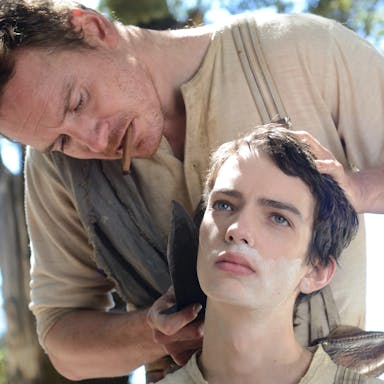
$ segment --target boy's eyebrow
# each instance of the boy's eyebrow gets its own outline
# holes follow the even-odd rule
[[[292,204],[265,198],[261,198],[257,200],[259,204],[264,206],[271,207],[284,210],[291,212],[300,218],[302,218],[302,215],[300,211],[296,206],[292,205]]]
[[[219,189],[213,189],[210,193],[210,195],[215,194],[223,194],[231,197],[240,198],[242,197],[242,193],[237,190],[226,188],[223,188]]]

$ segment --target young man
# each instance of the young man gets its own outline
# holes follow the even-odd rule
[[[217,383],[277,383],[281,384],[308,383],[380,383],[378,379],[369,379],[335,364],[320,346],[316,349],[306,349],[295,339],[293,323],[294,306],[299,295],[313,294],[329,284],[335,272],[337,261],[343,248],[347,246],[358,229],[358,216],[337,183],[327,175],[320,174],[308,146],[304,144],[293,134],[279,124],[259,128],[249,135],[221,146],[213,156],[205,190],[206,209],[201,225],[197,269],[200,284],[207,297],[202,353],[195,353],[186,366],[167,376],[160,383],[190,384]]]
[[[338,23],[310,15],[280,15],[261,20],[256,14],[236,17],[228,25],[203,27],[173,31],[151,31],[111,22],[97,12],[57,1],[4,0],[0,2],[0,133],[30,146],[26,159],[26,211],[32,251],[31,308],[36,317],[39,337],[56,368],[65,376],[74,379],[122,375],[169,352],[178,363],[185,362],[185,350],[201,344],[201,330],[193,325],[174,334],[174,317],[157,317],[161,329],[165,326],[169,334],[163,348],[153,342],[151,330],[146,322],[147,308],[171,285],[165,256],[171,200],[178,200],[191,214],[199,204],[210,152],[220,144],[234,138],[256,124],[267,122],[276,116],[288,116],[298,130],[307,128],[346,168],[345,176],[354,206],[360,212],[384,212],[382,168],[384,164],[383,97],[384,65],[382,57],[372,46]],[[362,326],[364,322],[365,275],[364,242],[362,231],[340,261],[344,272],[336,276],[331,285],[342,323]],[[310,306],[304,305],[299,309],[301,322],[295,331],[303,344],[309,344]],[[111,293],[115,290],[137,310],[119,314],[107,312],[113,305]],[[122,144],[129,135],[132,161],[131,175],[123,177],[121,171]],[[197,314],[192,307],[175,316],[187,321]],[[324,333],[329,331],[323,314],[318,320]],[[351,174],[351,165],[361,170]]]

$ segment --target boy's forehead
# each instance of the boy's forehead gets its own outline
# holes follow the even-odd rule
[[[261,167],[261,166],[265,161],[270,162],[269,166],[277,168],[269,158],[269,157],[258,151],[252,152],[247,148],[246,149],[242,149],[238,152],[228,157],[223,163],[218,170],[214,184],[236,182],[244,178],[248,179],[249,175],[247,171],[248,166],[254,165],[257,169],[257,171],[255,167],[255,173],[261,169],[265,168],[265,166]]]
[[[234,155],[229,157],[223,164],[219,170],[213,188],[214,190],[227,189],[235,189],[252,198],[266,198],[278,201],[283,201],[296,206],[302,212],[303,216],[312,220],[315,206],[315,199],[307,184],[299,177],[288,175],[281,170],[271,159],[270,156],[261,151],[254,153],[248,152],[245,156],[241,155]]]

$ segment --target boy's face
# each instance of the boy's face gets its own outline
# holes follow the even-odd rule
[[[305,282],[305,277],[313,269],[305,261],[311,239],[315,201],[307,185],[299,178],[286,175],[265,155],[261,153],[254,155],[232,156],[222,166],[217,176],[200,229],[200,241],[198,263],[198,274],[200,283],[207,296],[214,300],[254,308],[275,308],[281,304],[287,303],[292,304]]]

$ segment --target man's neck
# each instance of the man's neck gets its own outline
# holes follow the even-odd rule
[[[293,384],[298,382],[308,369],[312,356],[310,352],[303,348],[295,339],[291,322],[287,320],[286,314],[279,314],[253,313],[248,310],[236,308],[230,309],[228,305],[224,310],[213,308],[208,305],[204,328],[204,337],[203,350],[199,360],[200,367],[206,380],[211,384],[240,382],[244,384],[257,382],[270,383]]]
[[[135,56],[145,64],[152,78],[160,99],[165,119],[163,134],[167,139],[176,157],[183,161],[186,127],[186,117],[184,101],[181,92],[181,85],[190,80],[197,72],[203,60],[211,39],[212,27],[202,27],[170,31],[156,31],[131,27],[126,27],[126,34],[127,50],[133,50]]]

